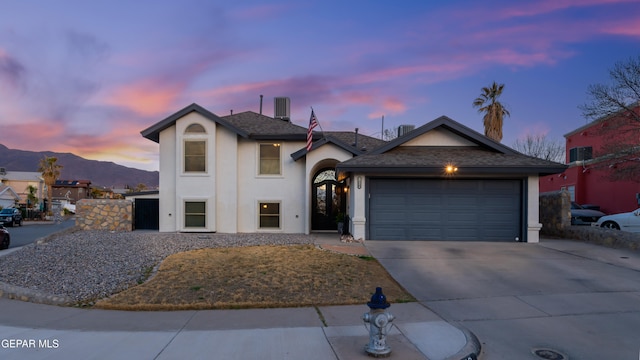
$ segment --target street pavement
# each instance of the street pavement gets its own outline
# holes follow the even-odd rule
[[[73,217],[69,217],[60,222],[24,220],[21,226],[9,227],[7,228],[11,236],[11,240],[10,249],[18,248],[22,246],[27,245],[39,239],[52,234],[58,233],[75,225],[75,220]]]
[[[447,322],[470,330],[481,341],[483,358],[491,359],[638,359],[640,355],[640,253],[627,250],[607,248],[577,241],[542,239],[539,244],[475,242],[471,243],[445,242],[405,242],[371,241],[367,243],[368,250],[380,261],[390,274],[424,305]]]
[[[640,254],[626,250],[611,249],[575,241],[543,239],[540,244],[472,242],[422,242],[368,241],[364,249],[380,261],[395,279],[418,299],[416,303],[394,304],[388,309],[395,317],[388,341],[394,359],[471,359],[482,349],[481,359],[637,359],[640,352]],[[7,359],[290,359],[368,359],[363,349],[369,339],[361,317],[368,309],[367,305],[274,309],[155,312],[125,312],[50,306],[0,298],[0,359]],[[341,244],[333,237],[319,237],[318,245],[336,251],[362,253],[362,244]]]

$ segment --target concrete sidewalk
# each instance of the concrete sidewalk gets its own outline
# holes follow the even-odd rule
[[[361,318],[368,309],[367,305],[277,309],[185,311],[165,312],[130,312],[69,308],[23,302],[0,298],[0,358],[9,359],[197,359],[369,359],[363,349],[369,338]],[[389,310],[397,317],[387,340],[392,349],[391,359],[471,359],[479,353],[479,343],[473,335],[448,323],[418,303],[392,304]]]

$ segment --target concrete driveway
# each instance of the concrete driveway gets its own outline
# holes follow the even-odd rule
[[[640,355],[640,253],[607,248],[575,241],[543,239],[539,244],[475,242],[429,242],[367,241],[366,247],[396,279],[423,304],[447,321],[467,328],[477,336],[482,344],[484,359],[638,359]]]

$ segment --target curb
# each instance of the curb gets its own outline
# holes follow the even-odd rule
[[[466,329],[456,325],[450,324],[460,330],[465,335],[466,339],[466,345],[457,353],[447,359],[448,360],[476,360],[480,358],[482,347],[478,338],[473,333]]]
[[[71,306],[77,302],[65,296],[56,295],[41,293],[35,290],[12,285],[6,283],[0,282],[0,298],[14,299],[28,302],[48,305],[65,306]]]

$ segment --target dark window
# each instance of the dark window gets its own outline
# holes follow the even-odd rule
[[[206,141],[185,141],[184,145],[184,172],[206,172]]]
[[[280,161],[280,144],[275,143],[273,144],[260,144],[259,149],[259,159],[260,163],[259,168],[259,175],[277,175],[281,174]]]
[[[202,228],[206,227],[206,202],[191,202],[187,201],[185,204],[185,227],[190,228]]]
[[[581,161],[588,160],[592,159],[592,147],[590,146],[588,147],[578,147],[570,149],[569,154],[569,162]]]
[[[276,202],[259,202],[259,228],[280,228],[280,204]]]

